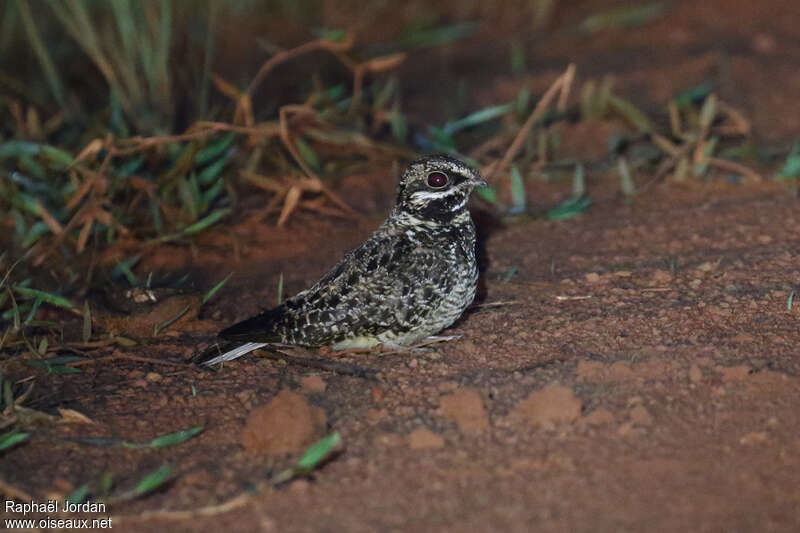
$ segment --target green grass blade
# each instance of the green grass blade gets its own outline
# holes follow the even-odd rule
[[[393,105],[391,114],[390,125],[393,137],[399,142],[405,142],[408,132],[408,124],[405,115],[400,110],[399,102],[396,101]]]
[[[45,369],[48,373],[60,375],[79,373],[82,371],[78,368],[66,366],[67,364],[80,361],[84,361],[87,358],[71,355],[42,359],[30,359],[25,361],[25,365],[35,368]]]
[[[224,217],[231,213],[231,208],[225,208],[212,211],[211,213],[202,219],[186,228],[183,231],[184,234],[188,235],[200,232],[217,222]]]
[[[5,450],[22,442],[28,438],[30,434],[23,432],[13,431],[0,436],[0,451]]]
[[[584,168],[582,164],[579,164],[575,167],[573,175],[572,192],[573,198],[581,197],[585,195],[585,183]]]
[[[169,58],[172,39],[171,31],[172,29],[172,2],[169,0],[161,0],[160,5],[160,10],[158,39],[154,56],[155,64],[156,83],[162,103],[168,103],[169,95]]]
[[[293,140],[299,153],[304,162],[308,164],[312,169],[317,170],[320,168],[320,160],[316,153],[310,145],[303,138],[298,136]]]
[[[155,438],[147,445],[147,447],[154,448],[162,448],[176,445],[187,441],[204,431],[204,426],[197,426],[189,429],[180,431]]]
[[[532,94],[529,84],[525,83],[521,88],[514,102],[515,112],[520,116],[524,116],[528,111]]]
[[[484,200],[492,204],[496,204],[498,201],[497,193],[493,187],[489,186],[490,187],[481,187],[476,189],[476,194]]]
[[[188,189],[191,205],[190,212],[194,220],[206,209],[202,204],[202,201],[199,183],[196,173],[192,172],[189,176],[188,183]]]
[[[512,206],[511,213],[523,213],[526,207],[526,194],[524,181],[518,167],[515,165],[512,166],[510,175],[511,185]]]
[[[19,307],[16,301],[10,288],[5,289],[11,301],[11,315],[13,318],[13,329],[15,332],[20,330],[21,326],[21,322],[20,311]],[[4,313],[2,318],[7,319],[7,318]]]
[[[153,333],[153,337],[155,337],[164,329],[168,327],[176,321],[186,313],[192,306],[187,304],[185,307],[174,316],[164,322],[160,324],[155,325]]]
[[[627,5],[615,8],[602,12],[593,14],[584,19],[578,28],[585,33],[593,33],[607,29],[624,28],[631,28],[640,26],[663,15],[665,10],[665,5],[661,2],[654,3]]]
[[[43,291],[35,289],[15,285],[13,290],[24,297],[41,299],[42,301],[59,307],[68,308],[74,308],[73,304],[67,299],[61,296]]]
[[[454,42],[474,34],[479,29],[479,24],[472,22],[464,22],[447,26],[432,28],[417,28],[406,31],[404,35],[397,42],[398,46],[403,47],[423,47],[436,46]]]
[[[178,194],[185,212],[190,216],[192,220],[196,219],[200,213],[191,182],[183,176],[177,180]]]
[[[122,261],[118,262],[111,275],[113,280],[121,276],[125,276],[131,286],[135,286],[139,284],[139,278],[133,273],[132,268],[138,263],[141,258],[141,255],[136,255]]]
[[[63,366],[55,366],[49,368],[49,373],[57,375],[62,375],[80,373],[82,372],[79,368]]]
[[[335,432],[321,439],[310,446],[306,450],[301,458],[294,467],[284,470],[272,479],[272,483],[276,485],[287,482],[298,476],[305,476],[309,474],[317,468],[337,450],[341,443],[341,437],[339,433]]]
[[[680,109],[684,109],[696,102],[699,102],[703,100],[710,94],[714,87],[713,82],[707,81],[699,85],[677,95],[674,99],[676,106]]]
[[[151,492],[159,487],[169,480],[173,469],[168,465],[164,465],[154,472],[144,477],[137,485],[134,490],[134,496],[140,496]]]
[[[433,150],[441,151],[445,153],[454,154],[458,152],[455,140],[452,135],[440,128],[430,125],[428,127],[428,132],[430,136],[429,141]]]
[[[40,151],[42,156],[58,166],[65,168],[74,164],[75,160],[73,156],[61,149],[48,145],[40,145]]]
[[[21,155],[18,160],[19,168],[24,172],[41,181],[47,180],[47,173],[44,167],[30,155]]]
[[[704,132],[708,130],[716,117],[718,108],[717,103],[718,100],[715,94],[711,93],[706,99],[700,111],[699,119],[699,123]]]
[[[506,104],[498,105],[486,108],[475,112],[461,119],[445,124],[442,130],[445,134],[450,135],[456,132],[503,116],[513,109],[517,105],[513,102]]]
[[[525,71],[526,65],[526,59],[525,50],[522,44],[518,41],[513,41],[511,44],[511,53],[510,57],[511,65],[511,71],[513,75],[520,75]]]
[[[347,34],[346,30],[339,29],[333,28],[316,28],[312,30],[312,34],[317,38],[335,42],[341,42],[345,38]]]
[[[30,8],[31,3],[26,0],[16,0],[16,6],[19,14],[29,42],[45,75],[47,82],[54,97],[59,105],[63,110],[67,111],[66,99],[64,95],[64,87],[55,64],[42,39],[41,35],[33,14]]]
[[[792,149],[788,155],[784,164],[778,174],[779,177],[785,179],[790,179],[800,177],[800,143],[796,142],[793,145]]]
[[[513,266],[508,269],[506,273],[503,277],[503,281],[507,282],[511,280],[518,272],[518,268],[515,266]]]
[[[2,389],[4,404],[7,409],[15,404],[11,383],[7,380],[4,380],[2,384]],[[10,434],[5,435],[11,435]]]
[[[635,194],[635,183],[631,174],[629,166],[625,157],[620,157],[617,162],[618,164],[618,171],[620,178],[620,185],[621,191],[626,198],[631,199]]]
[[[142,168],[145,162],[145,158],[142,156],[138,156],[123,163],[116,172],[117,176],[122,178],[127,177],[136,172],[141,168]]]
[[[216,179],[231,159],[228,155],[220,158],[209,165],[198,173],[197,180],[200,184],[207,185]]]
[[[66,501],[76,504],[82,503],[86,498],[88,494],[89,488],[89,484],[84,484],[76,489],[66,497]]]
[[[40,155],[58,167],[66,168],[74,163],[74,158],[68,153],[60,149],[53,146],[40,144],[32,142],[15,140],[0,144],[0,159],[15,157],[17,158]]]
[[[37,368],[46,368],[49,366],[61,366],[72,363],[86,360],[86,358],[74,355],[65,355],[63,356],[58,356],[46,359],[38,359],[26,360],[25,363],[29,366]]]
[[[42,302],[41,298],[37,297],[34,302],[33,306],[31,308],[27,317],[22,324],[29,325],[34,318],[35,314]]]
[[[217,34],[217,24],[220,2],[213,0],[209,2],[209,12],[206,20],[207,24],[204,43],[204,54],[203,65],[200,82],[200,87],[198,116],[202,118],[207,116],[209,101],[209,95],[211,83],[211,75],[213,67],[215,52],[215,37]]]
[[[39,152],[39,145],[33,142],[16,140],[14,141],[9,141],[0,145],[0,159],[14,157],[20,157],[23,155],[37,155]]]
[[[153,198],[150,203],[150,208],[154,226],[156,231],[159,235],[163,233],[164,229],[163,219],[162,219],[159,205],[157,199]]]
[[[108,495],[113,485],[114,478],[114,474],[110,472],[105,472],[101,478],[98,484],[98,495],[104,496]]]
[[[630,102],[612,94],[606,96],[608,105],[616,110],[621,116],[627,120],[634,126],[644,133],[649,132],[654,130],[654,125],[650,119]]]
[[[198,165],[203,165],[215,159],[224,153],[232,144],[236,138],[236,132],[232,132],[222,137],[222,138],[197,152],[195,158],[195,163]]]
[[[296,468],[302,471],[311,471],[321,464],[341,443],[341,438],[340,433],[336,432],[327,436],[313,444],[306,450],[304,454],[298,462]]]
[[[585,210],[591,205],[591,199],[587,196],[583,196],[579,197],[572,197],[566,200],[561,204],[547,213],[547,218],[551,220],[565,220],[573,217],[579,214]]]
[[[209,205],[220,195],[226,183],[224,178],[220,177],[212,186],[201,194],[201,198],[203,205],[207,207]]]
[[[233,271],[231,273],[209,290],[204,296],[201,303],[204,304],[214,297],[222,288],[233,274]]]
[[[41,216],[41,208],[39,202],[35,197],[21,191],[17,191],[12,195],[10,199],[13,204],[22,210],[26,211],[31,214],[38,217]]]

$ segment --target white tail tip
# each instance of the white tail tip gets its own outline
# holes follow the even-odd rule
[[[256,343],[252,342],[250,343],[246,343],[240,346],[213,358],[203,363],[204,366],[210,366],[219,363],[234,360],[244,355],[267,345],[267,343]]]

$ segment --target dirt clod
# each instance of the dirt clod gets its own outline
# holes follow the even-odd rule
[[[582,360],[578,362],[576,371],[577,379],[590,381],[602,379],[606,371],[606,366],[602,363],[598,361]]]
[[[614,421],[614,416],[612,412],[603,408],[595,410],[581,418],[581,422],[590,426],[598,426],[610,424]]]
[[[303,392],[310,393],[320,393],[325,392],[327,386],[325,382],[322,377],[314,375],[316,376],[306,376],[300,379],[300,384],[302,388]]]
[[[444,445],[444,438],[425,427],[419,427],[410,433],[407,438],[409,447],[413,449],[431,449],[442,448]]]
[[[461,432],[468,434],[478,434],[483,432],[489,427],[489,419],[483,404],[483,400],[478,392],[473,389],[465,388],[444,396],[440,400],[440,408],[443,415],[447,417],[455,420]]]
[[[326,422],[326,415],[322,409],[310,405],[303,396],[290,390],[284,389],[265,405],[254,409],[248,416],[242,435],[242,443],[247,451],[256,454],[277,455],[299,451],[321,435]]]
[[[689,378],[692,383],[699,383],[702,379],[702,372],[700,368],[697,364],[692,364],[689,370]]]
[[[742,381],[748,378],[751,370],[748,366],[739,365],[730,367],[720,366],[714,367],[721,375],[723,382],[735,382]]]
[[[647,409],[639,404],[631,409],[629,413],[631,421],[639,425],[650,426],[653,422],[653,418],[647,410]]]
[[[370,392],[373,403],[379,403],[383,401],[385,394],[385,389],[376,386],[371,389]]]
[[[552,384],[540,390],[532,392],[526,399],[519,403],[512,413],[512,417],[522,420],[529,424],[550,427],[560,423],[574,422],[580,415],[582,404],[581,400],[575,395],[571,388],[562,385]]]
[[[592,272],[585,274],[585,278],[587,282],[592,283],[596,283],[600,281],[601,277],[598,273]]]
[[[768,436],[766,432],[750,432],[743,436],[740,440],[740,444],[748,446],[762,444],[768,440]]]
[[[634,378],[635,374],[632,367],[629,363],[620,361],[612,364],[609,370],[610,379],[623,381],[628,380]]]

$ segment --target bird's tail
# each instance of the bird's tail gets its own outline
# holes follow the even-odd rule
[[[199,354],[193,358],[196,363],[203,366],[211,366],[222,362],[231,361],[255,350],[264,347],[267,343],[248,342],[243,344],[236,344],[232,345],[228,344],[226,347],[235,346],[222,354],[221,349],[219,345],[215,345]]]

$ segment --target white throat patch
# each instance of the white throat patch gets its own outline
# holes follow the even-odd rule
[[[420,206],[429,203],[429,201],[437,199],[442,199],[459,193],[463,194],[466,192],[458,187],[453,187],[444,191],[418,191],[411,194],[409,198],[410,203],[415,206]],[[459,206],[463,206],[466,202],[468,195],[465,194],[465,201]]]

